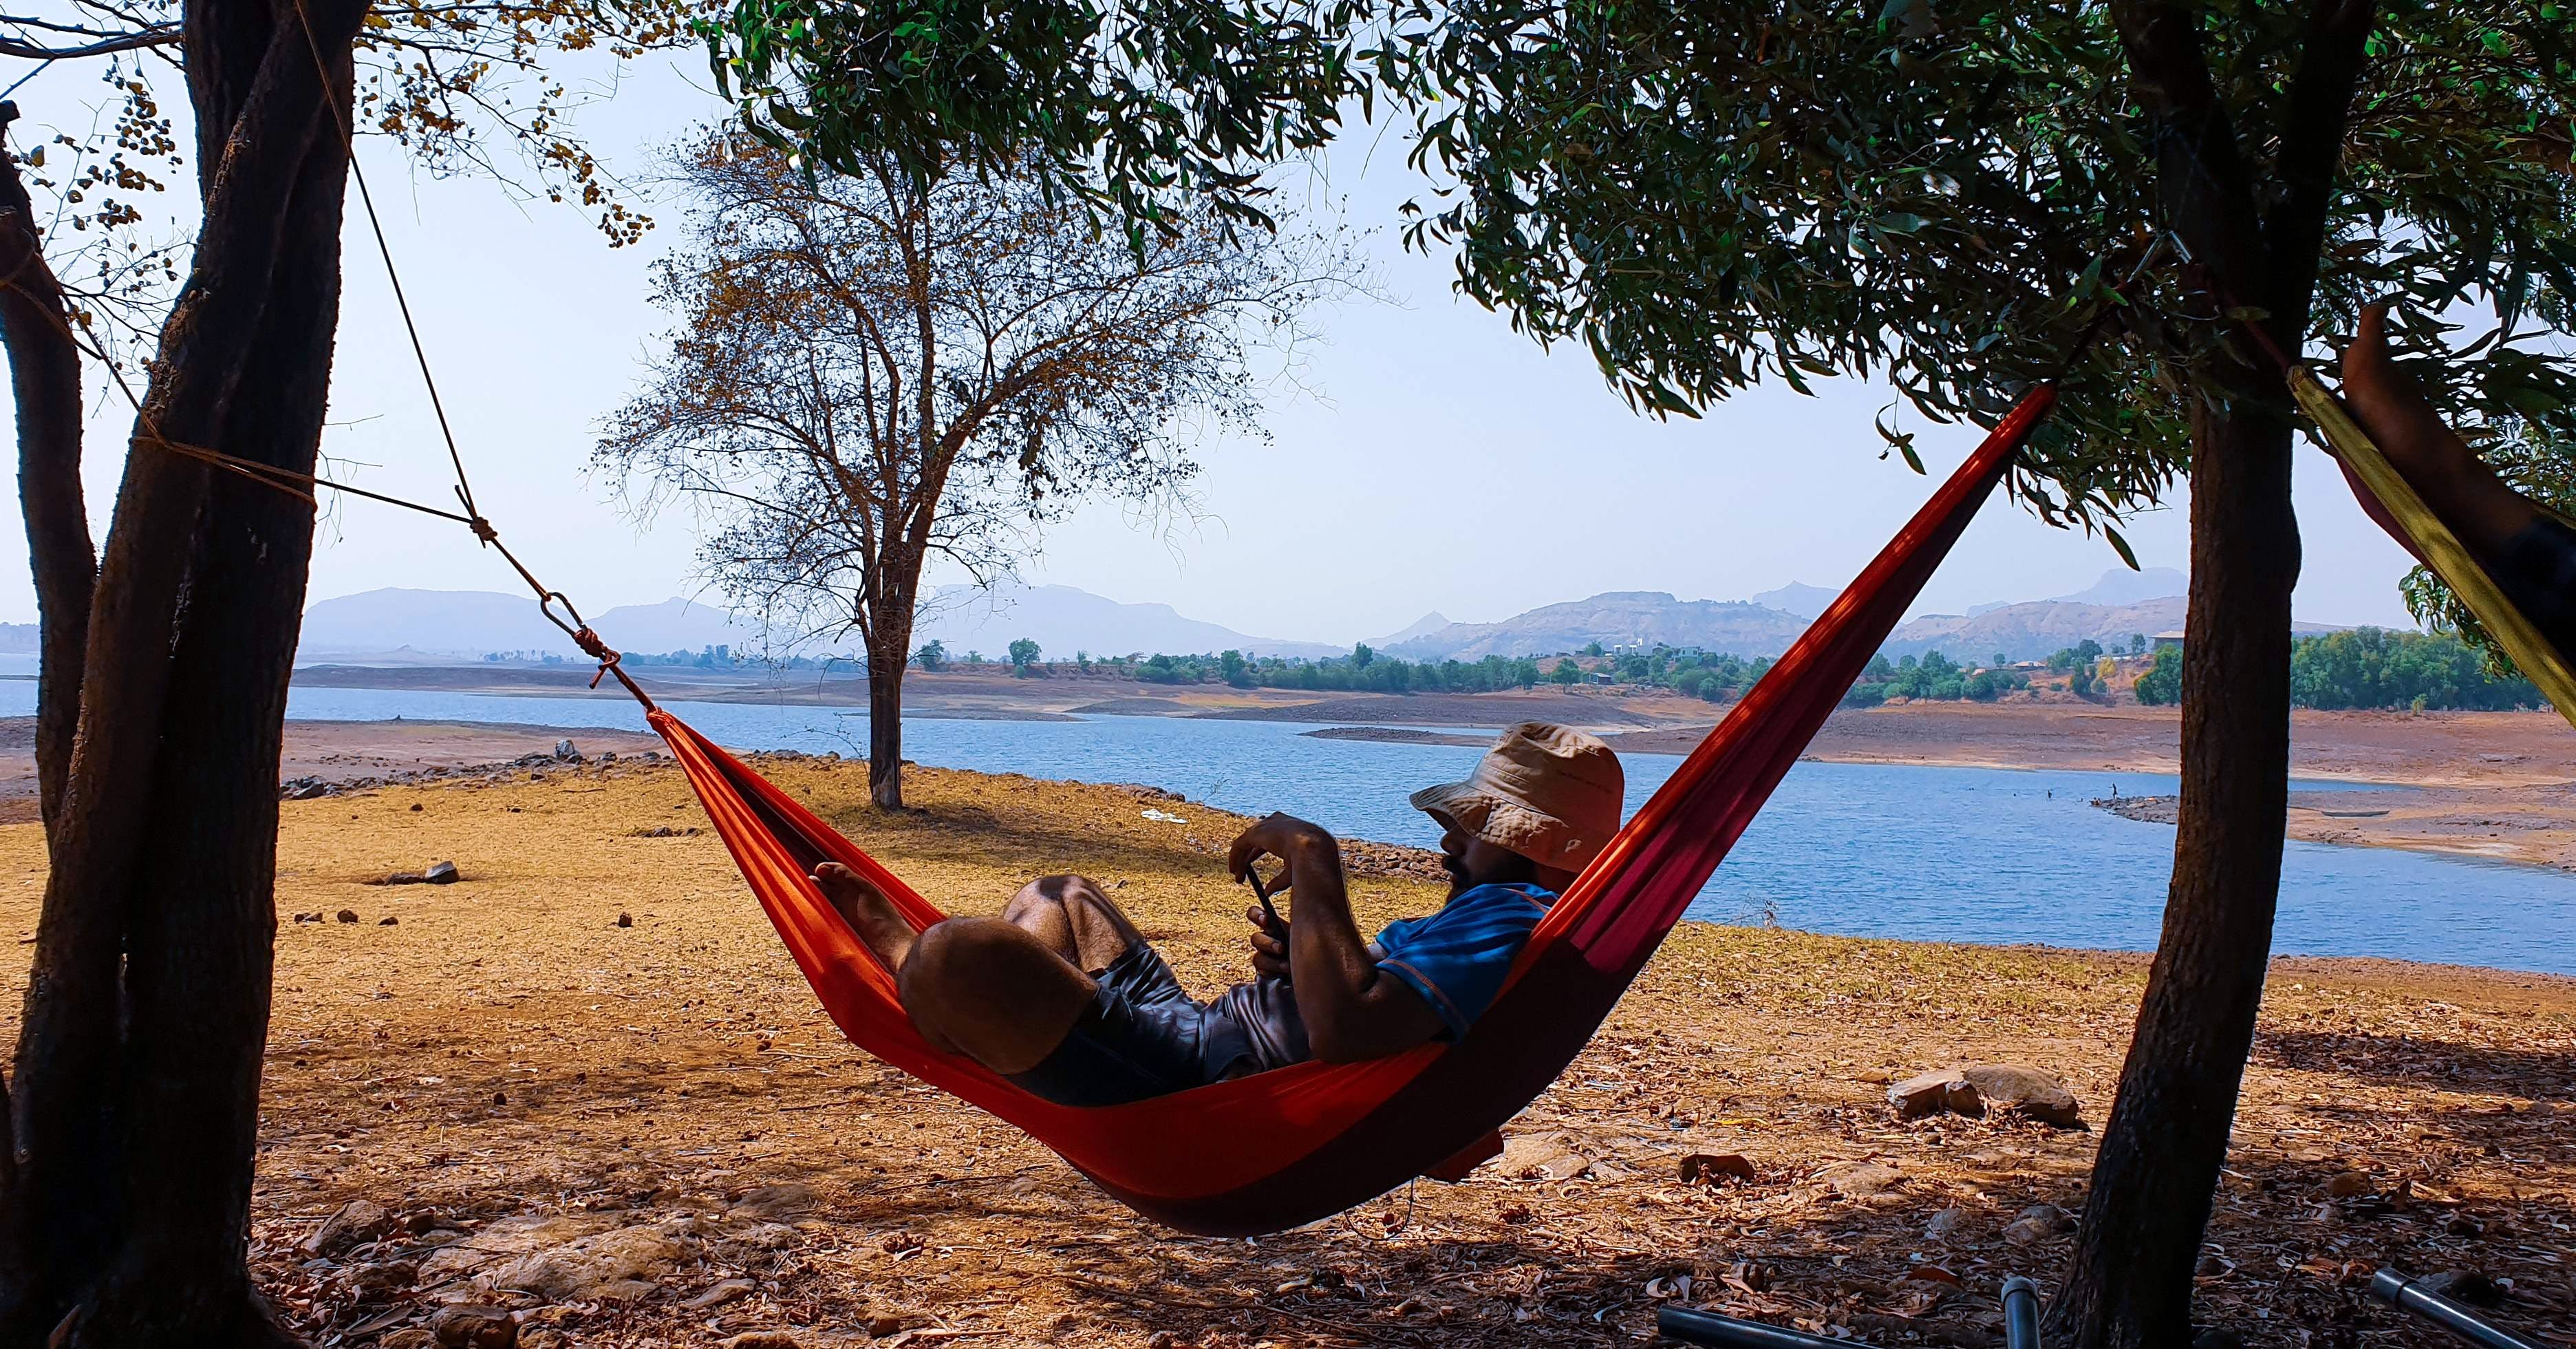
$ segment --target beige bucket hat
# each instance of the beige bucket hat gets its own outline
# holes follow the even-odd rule
[[[1595,858],[1619,828],[1624,804],[1624,772],[1615,753],[1600,739],[1564,726],[1532,721],[1506,728],[1466,781],[1424,788],[1410,796],[1410,804],[1472,835],[1552,868],[1580,871]]]

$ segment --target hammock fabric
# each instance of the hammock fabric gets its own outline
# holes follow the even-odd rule
[[[2486,570],[2381,452],[2340,401],[2304,366],[2293,366],[2288,377],[2293,396],[2332,447],[2358,500],[2393,537],[2436,573],[2468,607],[2526,675],[2572,725],[2576,719],[2576,653],[2559,652],[2505,594]]]
[[[1176,1229],[1211,1235],[1259,1235],[1327,1217],[1426,1174],[1451,1175],[1492,1153],[1495,1131],[1546,1088],[1580,1051],[1884,640],[2055,399],[2051,385],[2036,386],[1897,536],[1705,740],[1556,903],[1534,933],[1497,1001],[1458,1041],[1340,1066],[1312,1062],[1125,1105],[1074,1109],[1031,1095],[968,1059],[935,1051],[913,1031],[890,978],[808,879],[816,863],[837,860],[876,883],[918,929],[940,921],[942,912],[822,820],[664,710],[650,712],[754,892],[827,1011],[849,1040],[900,1070],[979,1106],[1039,1139],[1125,1204]]]

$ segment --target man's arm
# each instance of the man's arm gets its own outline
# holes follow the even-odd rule
[[[1351,1062],[1387,1056],[1433,1040],[1443,1028],[1439,1017],[1416,990],[1379,970],[1374,952],[1358,930],[1349,902],[1336,841],[1319,826],[1275,813],[1237,838],[1229,854],[1229,872],[1240,879],[1265,852],[1286,861],[1294,902],[1283,971],[1276,941],[1266,933],[1254,936],[1255,964],[1266,973],[1287,973],[1315,1057],[1326,1062]]]

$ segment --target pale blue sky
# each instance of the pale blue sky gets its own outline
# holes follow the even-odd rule
[[[1813,399],[1766,387],[1714,408],[1702,422],[1657,423],[1628,412],[1579,349],[1543,352],[1495,315],[1451,296],[1447,261],[1400,250],[1394,205],[1419,191],[1394,140],[1335,152],[1329,186],[1401,304],[1358,301],[1320,314],[1304,377],[1320,398],[1281,389],[1269,415],[1272,443],[1205,445],[1197,522],[1138,522],[1116,503],[1087,507],[1052,533],[1022,574],[1271,636],[1345,642],[1399,629],[1431,609],[1470,622],[1616,588],[1731,600],[1792,581],[1839,587],[1933,487],[1879,451],[1870,422],[1884,395],[1835,384]],[[639,531],[582,472],[598,420],[632,390],[664,318],[644,301],[648,263],[677,240],[668,223],[637,248],[611,251],[575,210],[515,202],[487,179],[433,179],[379,140],[360,149],[483,507],[522,558],[590,611],[696,593],[690,521],[676,514]],[[448,495],[446,458],[353,193],[345,308],[326,451],[373,489],[442,502]],[[314,600],[386,586],[507,590],[516,578],[455,526],[349,500],[327,524],[311,577]],[[2324,455],[2303,448],[2297,487],[2308,561],[2296,611],[2317,622],[2404,624],[2394,585],[2406,558],[2359,514]],[[2101,540],[2052,529],[1999,501],[1991,504],[1926,591],[1919,612],[2082,590],[2117,559]],[[721,112],[686,53],[646,61],[584,123],[609,164],[630,175],[648,169],[648,149]],[[97,84],[49,72],[17,95],[31,122],[84,127]],[[2127,532],[2143,565],[2187,565],[2180,491],[2169,509],[2141,516]],[[93,504],[105,512],[128,419],[122,404],[93,403]],[[33,617],[22,549],[0,549],[0,621]],[[1925,459],[1935,475],[1957,464],[1975,433],[1924,427]]]

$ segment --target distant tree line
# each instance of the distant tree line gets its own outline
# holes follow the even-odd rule
[[[2365,627],[2297,640],[2292,649],[2291,690],[2294,706],[2322,710],[2507,710],[2545,706],[2538,689],[2526,679],[2491,675],[2476,648],[2449,634],[2422,634]],[[2168,647],[2136,684],[2140,702],[2161,705],[2179,701],[2181,653]]]
[[[2000,655],[1992,666],[1973,668],[1963,666],[1936,649],[1918,659],[1910,655],[1892,663],[1884,654],[1874,657],[1843,699],[1846,706],[1873,707],[1899,696],[1914,701],[1991,701],[2029,685],[2029,677],[2006,666]]]

